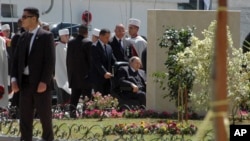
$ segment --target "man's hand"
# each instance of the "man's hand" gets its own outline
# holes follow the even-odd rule
[[[137,85],[133,84],[132,83],[133,92],[136,93],[140,90],[139,89]]]
[[[112,76],[113,75],[109,72],[106,72],[104,75],[105,80],[106,79],[110,79]]]
[[[37,93],[41,93],[45,92],[47,88],[47,84],[43,82],[40,82],[37,89]]]
[[[16,81],[12,81],[14,82],[11,82],[11,85],[12,89],[15,93],[19,91],[19,89],[18,85]]]

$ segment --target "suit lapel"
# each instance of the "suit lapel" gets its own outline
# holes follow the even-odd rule
[[[99,42],[98,41],[97,47],[99,48],[103,55],[103,61],[104,59],[106,63],[106,60],[108,63],[109,57],[109,52],[110,52],[108,47],[108,43],[106,46],[106,52],[105,50],[101,43]]]
[[[137,82],[135,78],[135,72],[131,69],[130,65],[128,68],[129,74],[128,76],[132,76],[132,78],[135,84]]]
[[[36,49],[39,38],[39,36],[41,32],[41,28],[40,27],[37,31],[36,35],[35,35],[31,49],[30,54],[31,55],[34,51]]]
[[[98,40],[97,46],[103,55],[105,56],[105,51],[103,47],[99,41]]]
[[[26,32],[22,34],[19,40],[21,40],[19,42],[21,43],[17,46],[20,46],[18,48],[20,49],[20,53],[22,57],[20,58],[19,59],[23,61],[20,61],[24,63],[25,57],[22,56],[25,56],[26,54],[26,47],[28,46],[27,35],[28,37],[28,32]]]
[[[145,85],[145,80],[144,77],[144,76],[140,70],[138,70],[138,73],[141,79],[142,80],[144,80],[144,81],[142,81]]]
[[[119,44],[119,42],[116,38],[115,36],[114,39],[113,39],[115,43],[116,46],[120,45]]]
[[[119,52],[123,55],[124,53],[124,49],[121,45],[120,47],[120,44],[116,37],[114,37],[115,46]],[[123,41],[124,40],[120,41],[123,42]]]

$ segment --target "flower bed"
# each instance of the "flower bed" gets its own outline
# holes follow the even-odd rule
[[[134,123],[130,124],[118,124],[113,128],[113,132],[120,134],[170,134],[174,135],[178,134],[185,135],[193,135],[196,133],[197,129],[197,127],[191,124],[184,124],[175,122],[175,121],[168,120],[166,121],[160,121],[156,123],[147,123],[143,121],[142,122],[138,124]]]
[[[84,98],[83,103],[78,105],[76,113],[78,119],[79,118],[158,118],[173,119],[177,119],[177,111],[172,113],[170,113],[166,111],[160,112],[152,110],[146,110],[142,108],[139,107],[135,108],[129,108],[125,110],[120,110],[118,106],[118,101],[117,99],[112,97],[111,95],[103,96],[99,93],[95,93],[97,94],[93,94],[93,98],[92,99]],[[53,106],[52,112],[53,110],[53,118],[59,119],[70,118],[69,114],[69,110],[67,110],[70,105],[58,105],[54,107]],[[188,113],[188,119],[200,119],[204,117],[199,116],[195,113],[190,112],[192,113]]]
[[[107,108],[108,109],[87,109],[83,111],[81,110],[77,110],[77,118],[153,118],[172,119],[177,119],[177,112],[170,113],[165,111],[161,112],[159,112],[152,110],[138,109],[130,110],[126,110],[120,111],[115,109],[111,109]],[[69,111],[61,110],[53,110],[53,118],[58,119],[65,119],[70,118],[69,113]],[[204,116],[200,116],[196,113],[188,113],[188,119],[202,119],[203,117]],[[78,109],[82,109],[82,107],[78,107]]]

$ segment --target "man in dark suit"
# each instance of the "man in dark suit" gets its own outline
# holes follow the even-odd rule
[[[53,74],[55,67],[55,52],[53,34],[40,28],[38,20],[39,18],[39,11],[37,8],[30,7],[23,9],[22,21],[22,25],[27,31],[20,36],[14,57],[11,77],[12,88],[15,92],[20,91],[20,99],[19,103],[20,109],[20,121],[21,141],[32,141],[33,118],[34,110],[35,108],[39,116],[42,126],[43,131],[42,135],[42,139],[48,141],[52,141],[54,138],[52,127],[51,96],[51,90],[53,82]]]
[[[12,54],[11,59],[11,63],[12,65],[13,60],[13,56],[17,47],[19,38],[24,31],[25,31],[22,27],[22,22],[21,17],[20,20],[19,18],[17,22],[18,28],[18,30],[12,38],[11,41]],[[10,100],[11,104],[10,107],[13,108],[19,108],[19,92],[15,93],[14,93],[12,98]],[[18,115],[12,114],[13,115],[12,117],[14,118],[14,117]],[[11,68],[9,68],[10,70],[11,73]],[[13,66],[9,66],[11,67]]]
[[[110,30],[106,29],[101,29],[99,36],[99,39],[96,44],[93,44],[92,48],[93,64],[93,68],[91,75],[92,75],[93,87],[95,92],[99,92],[104,95],[110,94],[111,88],[111,82],[110,80],[112,76],[111,70],[112,68],[113,63],[114,65],[115,60],[112,53],[112,48],[108,44],[110,36]]]
[[[114,37],[112,37],[109,43],[112,48],[113,52],[114,55],[117,61],[124,61],[128,62],[129,58],[131,58],[133,56],[139,56],[136,53],[136,51],[133,45],[129,40],[124,38],[125,32],[125,28],[123,24],[117,24],[114,31],[115,33]]]
[[[139,57],[133,56],[135,57],[130,58],[129,62],[129,66],[120,67],[117,73],[117,77],[119,80],[119,84],[121,92],[120,95],[123,100],[127,101],[132,100],[138,100],[139,105],[146,105],[146,76],[144,71],[140,69],[141,67],[141,61]]]
[[[91,97],[91,87],[90,83],[89,76],[91,65],[91,55],[92,41],[86,37],[88,37],[88,30],[87,26],[81,25],[79,28],[77,38],[73,39],[68,42],[68,46],[66,60],[67,72],[68,76],[69,86],[70,87],[72,91],[70,101],[71,107],[70,109],[71,113],[70,113],[72,118],[76,118],[76,109],[79,99],[81,95]]]

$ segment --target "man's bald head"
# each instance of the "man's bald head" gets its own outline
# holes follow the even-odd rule
[[[125,26],[122,24],[117,24],[114,31],[115,32],[115,36],[119,38],[120,39],[122,39],[124,37],[125,33]]]
[[[129,61],[130,67],[134,68],[133,69],[137,71],[138,70],[141,68],[141,59],[139,57],[135,56],[134,56],[130,58]]]

